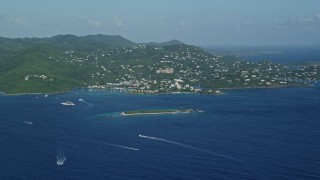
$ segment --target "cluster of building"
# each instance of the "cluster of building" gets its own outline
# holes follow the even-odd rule
[[[224,88],[266,87],[273,87],[297,85],[301,85],[306,82],[298,82],[297,79],[302,80],[315,80],[319,79],[320,69],[318,65],[317,66],[294,68],[270,62],[248,62],[236,60],[231,57],[227,59],[210,55],[200,49],[191,46],[183,45],[167,46],[167,47],[139,45],[125,48],[108,49],[104,50],[99,49],[96,51],[85,54],[72,51],[65,51],[65,57],[48,57],[59,62],[78,64],[82,66],[88,67],[87,80],[85,84],[90,85],[90,88],[119,88],[128,90],[129,92],[144,93],[175,92],[216,92],[217,89]]]
[[[54,81],[54,78],[49,78],[48,76],[44,75],[39,75],[33,74],[31,75],[26,75],[24,78],[24,80],[28,81],[30,78],[35,78],[39,79],[44,80]]]

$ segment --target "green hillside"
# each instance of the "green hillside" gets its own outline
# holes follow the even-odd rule
[[[184,44],[179,41],[171,41],[164,43],[137,44],[119,36],[95,35],[82,36],[66,35],[59,35],[49,38],[20,38],[16,39],[0,38],[0,91],[10,94],[17,93],[40,93],[61,92],[81,87],[102,88],[124,88],[130,92],[145,93],[172,92],[211,92],[223,88],[282,87],[291,86],[306,85],[320,79],[319,65],[292,68],[270,62],[250,62],[242,61],[233,56],[218,57],[213,56],[197,47]]]

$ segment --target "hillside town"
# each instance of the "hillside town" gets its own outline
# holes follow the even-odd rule
[[[319,65],[304,67],[291,67],[274,63],[270,61],[260,62],[254,62],[242,61],[233,56],[223,57],[213,56],[198,48],[182,44],[171,46],[158,46],[138,45],[124,48],[104,49],[98,49],[89,53],[79,52],[71,50],[65,51],[63,56],[53,57],[47,57],[52,61],[59,63],[68,63],[73,65],[78,68],[84,68],[88,70],[82,75],[85,80],[84,86],[96,89],[121,89],[131,93],[149,93],[172,92],[193,92],[220,93],[220,89],[231,88],[266,88],[309,85],[319,79],[320,70]],[[26,80],[32,76],[26,74]]]

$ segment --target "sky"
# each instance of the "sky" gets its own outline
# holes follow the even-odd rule
[[[320,0],[49,0],[0,0],[0,36],[13,38],[22,37],[49,37],[62,34],[72,34],[81,36],[91,34],[120,35],[134,42],[161,42],[176,39],[188,44],[204,46],[320,46]]]

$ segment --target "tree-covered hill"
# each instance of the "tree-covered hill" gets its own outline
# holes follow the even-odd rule
[[[138,44],[125,39],[121,36],[91,35],[81,37],[72,35],[59,35],[49,38],[20,38],[14,39],[0,38],[0,91],[10,94],[15,93],[41,93],[60,92],[83,87],[108,88],[124,88],[131,92],[149,93],[166,92],[204,92],[211,92],[218,89],[225,88],[275,87],[302,85],[319,79],[319,65],[292,68],[270,62],[250,62],[242,61],[233,56],[218,57],[213,56],[197,47],[184,44],[179,41],[172,41],[165,43]]]

